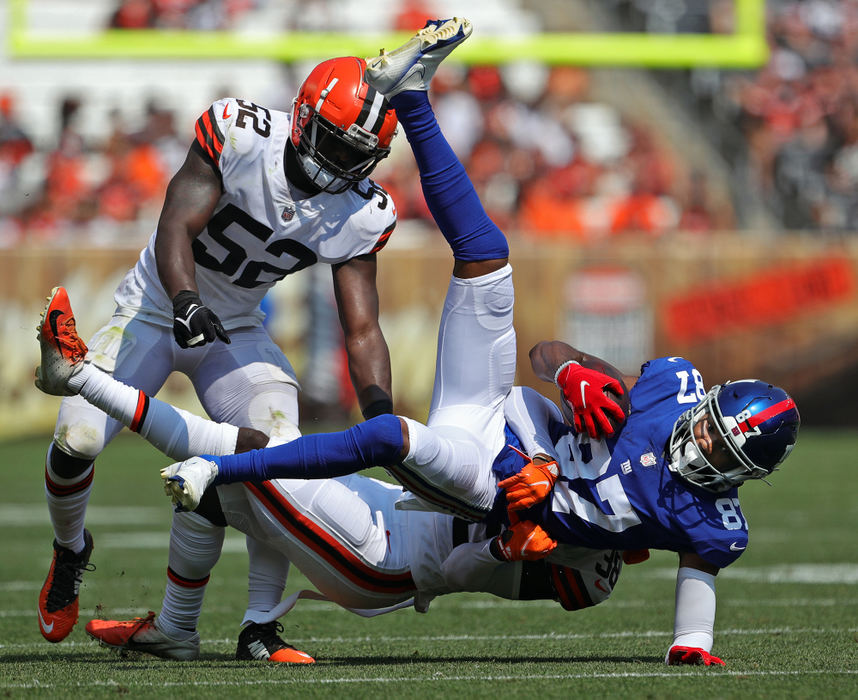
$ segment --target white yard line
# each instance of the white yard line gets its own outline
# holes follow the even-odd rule
[[[647,678],[669,678],[677,680],[693,679],[696,683],[700,677],[716,674],[720,677],[793,677],[827,675],[858,675],[858,669],[816,670],[720,670],[683,668],[671,671],[561,674],[469,675],[448,676],[441,674],[423,677],[396,677],[322,678],[317,675],[305,678],[292,678],[280,675],[276,678],[255,680],[184,682],[159,681],[153,682],[136,682],[107,680],[63,685],[34,682],[30,683],[4,684],[0,687],[8,689],[117,687],[126,688],[161,688],[228,687],[300,685],[375,683],[379,684],[402,683],[497,682],[524,681]]]
[[[399,636],[381,635],[359,635],[351,636],[290,638],[290,642],[303,644],[310,643],[322,644],[343,643],[357,644],[364,643],[445,643],[459,641],[478,641],[482,642],[507,641],[555,641],[624,638],[649,638],[668,637],[672,635],[671,630],[627,630],[603,633],[555,633],[533,634],[471,635],[464,634]],[[806,628],[771,627],[746,629],[738,628],[717,630],[719,636],[805,635],[853,634],[858,632],[858,627],[830,628]],[[0,644],[0,649],[9,649],[54,650],[58,647],[47,647],[44,642]],[[201,643],[205,645],[234,644],[234,639],[203,639]],[[94,646],[96,642],[68,642],[62,646]]]

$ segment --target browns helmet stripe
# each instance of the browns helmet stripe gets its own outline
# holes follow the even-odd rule
[[[370,86],[367,86],[367,92],[362,103],[361,110],[356,121],[358,125],[370,132],[377,135],[382,127],[389,105],[383,95]]]
[[[245,487],[255,496],[263,507],[283,526],[302,542],[323,558],[347,578],[365,590],[383,593],[408,593],[417,589],[409,569],[405,569],[398,573],[386,573],[373,568],[364,561],[348,550],[311,518],[300,512],[271,482],[244,482]]]

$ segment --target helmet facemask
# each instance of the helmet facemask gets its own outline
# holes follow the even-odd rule
[[[340,193],[370,175],[380,161],[388,156],[390,148],[378,147],[378,136],[352,123],[347,131],[338,127],[315,111],[307,103],[300,106],[300,121],[304,124],[296,149],[299,162],[310,181],[321,190],[330,193]]]
[[[743,452],[742,447],[747,440],[746,435],[736,428],[738,424],[735,416],[723,416],[717,399],[722,385],[713,386],[701,402],[681,415],[676,422],[668,445],[669,469],[696,486],[715,492],[722,492],[747,480],[763,478],[775,470],[756,465]],[[707,456],[697,444],[696,433],[702,432],[702,428],[696,432],[695,427],[702,421],[708,421],[707,429],[713,442],[713,451]]]

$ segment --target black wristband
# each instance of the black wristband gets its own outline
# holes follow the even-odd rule
[[[392,400],[388,398],[385,398],[374,401],[363,409],[362,410],[362,414],[365,420],[368,420],[379,415],[393,413],[393,405]]]
[[[178,315],[180,311],[182,311],[192,304],[196,304],[199,306],[203,306],[202,300],[197,292],[190,290],[182,290],[175,295],[172,300],[173,311],[174,315]]]

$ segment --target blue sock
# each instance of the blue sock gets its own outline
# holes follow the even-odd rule
[[[394,96],[391,101],[415,156],[421,176],[421,183],[425,199],[434,219],[451,247],[455,258],[462,261],[475,261],[509,258],[509,248],[505,236],[487,215],[462,164],[450,147],[442,133],[429,103],[427,93],[422,91],[405,91]]]
[[[393,466],[399,462],[403,443],[400,421],[395,415],[383,414],[342,432],[302,436],[287,444],[214,458],[205,456],[219,464],[219,471],[213,485],[247,481],[261,481],[280,478],[315,479],[347,475],[372,466]]]

